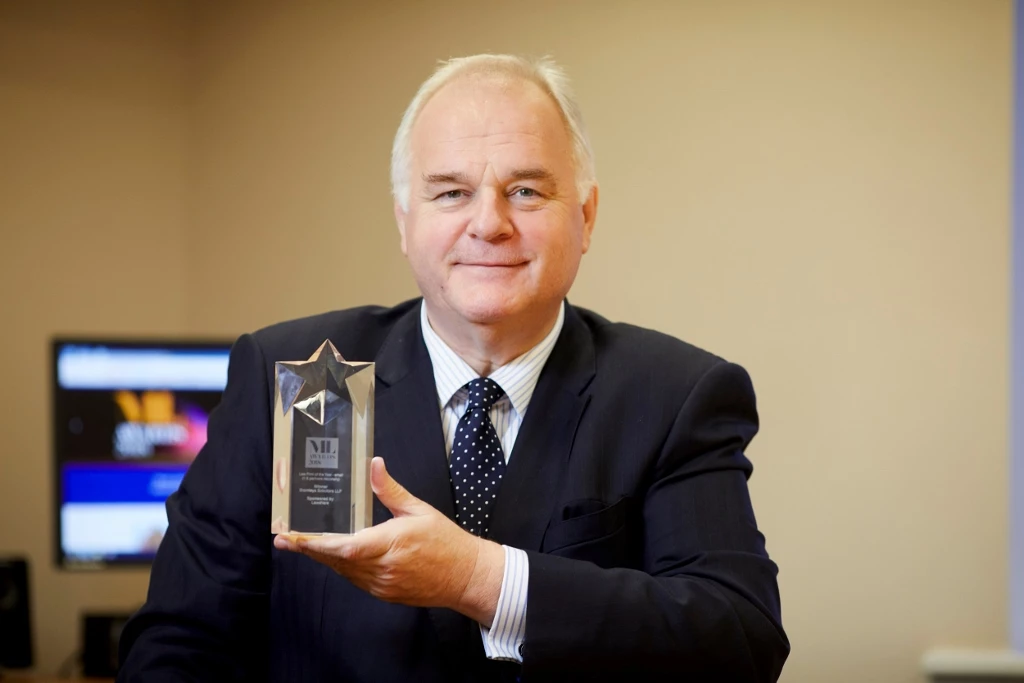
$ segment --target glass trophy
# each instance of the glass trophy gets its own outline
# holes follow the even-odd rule
[[[352,533],[372,525],[372,495],[369,474],[373,450],[375,365],[370,362],[346,362],[330,341],[325,341],[307,361],[275,362],[271,533],[294,534]]]

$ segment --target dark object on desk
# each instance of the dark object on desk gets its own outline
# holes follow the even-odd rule
[[[87,677],[111,677],[116,675],[118,670],[118,644],[123,627],[131,614],[83,614],[82,632],[83,636],[82,657],[83,675]]]
[[[28,582],[28,561],[21,558],[0,558],[0,668],[30,668],[33,664],[33,654],[30,615],[30,602]]]

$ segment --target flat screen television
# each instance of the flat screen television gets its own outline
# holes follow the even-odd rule
[[[178,487],[188,467],[206,442],[207,422],[226,385],[230,342],[97,340],[63,338],[52,342],[55,531],[56,563],[64,569],[86,569],[150,563],[167,528],[165,501]]]

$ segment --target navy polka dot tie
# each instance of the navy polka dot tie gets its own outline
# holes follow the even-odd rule
[[[462,528],[478,536],[485,536],[489,526],[491,509],[501,480],[505,470],[505,461],[500,441],[488,414],[490,409],[505,393],[500,386],[490,378],[478,378],[467,383],[464,388],[469,392],[468,408],[458,424],[450,458],[450,472],[455,500],[456,520]]]

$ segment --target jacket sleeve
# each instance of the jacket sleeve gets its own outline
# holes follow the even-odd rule
[[[270,498],[271,428],[266,364],[256,341],[246,334],[235,343],[230,356],[227,387],[220,404],[210,416],[207,443],[188,470],[179,490],[166,501],[169,527],[156,555],[146,604],[126,625],[120,640],[121,667],[118,682],[207,681],[260,681],[267,676],[270,573]]]
[[[776,565],[769,559],[763,538],[756,525],[747,486],[751,466],[742,452],[758,429],[755,398],[748,374],[740,367],[722,362],[705,372],[685,399],[649,476],[642,503],[642,524],[629,530],[642,535],[642,568],[605,568],[563,556],[530,552],[529,603],[523,657],[523,681],[558,680],[626,680],[777,681],[790,647],[782,627]]]

